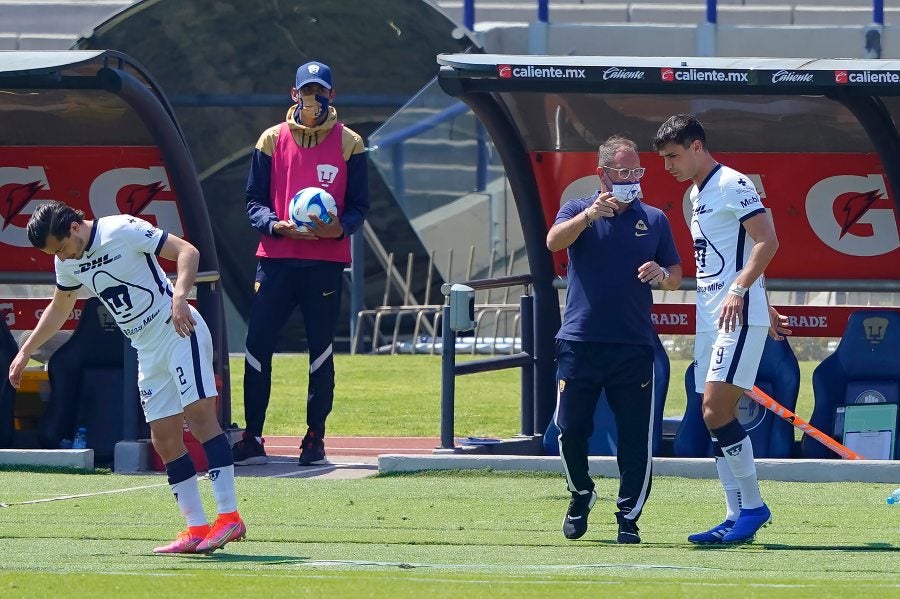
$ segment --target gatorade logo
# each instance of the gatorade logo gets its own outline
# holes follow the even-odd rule
[[[813,231],[821,241],[836,251],[852,256],[877,256],[890,253],[900,247],[900,238],[886,183],[883,174],[869,174],[864,176],[852,175],[836,175],[822,180],[811,187],[807,195],[805,204],[808,221]]]

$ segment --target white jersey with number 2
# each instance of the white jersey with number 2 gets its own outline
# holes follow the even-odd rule
[[[748,177],[726,166],[717,165],[701,185],[692,187],[690,195],[692,205],[691,226],[697,275],[697,332],[715,331],[718,327],[718,319],[729,288],[745,265],[755,243],[741,224],[746,220],[765,211],[759,195]],[[745,325],[770,326],[764,277],[760,276],[750,287],[744,298],[743,321]]]

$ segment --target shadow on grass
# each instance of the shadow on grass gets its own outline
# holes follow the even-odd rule
[[[310,557],[304,557],[277,555],[254,555],[235,553],[214,553],[210,554],[147,554],[163,559],[172,558],[194,562],[239,563],[252,563],[262,565],[280,565],[303,564],[314,560]]]
[[[867,552],[871,553],[884,552],[895,552],[900,550],[899,546],[889,543],[871,543],[860,545],[797,545],[773,543],[754,543],[740,544],[717,544],[691,545],[695,550],[726,550],[734,548],[745,548],[787,551],[829,551],[852,552]]]

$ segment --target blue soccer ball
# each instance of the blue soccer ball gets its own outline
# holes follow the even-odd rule
[[[297,192],[290,202],[289,207],[289,214],[292,221],[300,231],[306,231],[314,225],[310,216],[314,215],[329,224],[332,220],[330,213],[336,213],[336,203],[332,195],[325,190],[315,187],[307,187]]]

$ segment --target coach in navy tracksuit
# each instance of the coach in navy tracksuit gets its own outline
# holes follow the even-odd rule
[[[310,365],[307,405],[307,430],[301,445],[300,465],[326,463],[324,441],[326,419],[332,408],[334,396],[333,342],[341,301],[343,269],[350,263],[350,235],[362,226],[369,208],[366,155],[362,137],[338,121],[332,102],[335,96],[330,68],[320,62],[309,62],[298,68],[291,96],[295,103],[288,111],[285,121],[264,131],[253,153],[246,194],[247,210],[251,225],[262,234],[256,255],[259,259],[255,285],[256,292],[249,317],[245,359],[244,394],[246,429],[243,439],[232,447],[236,465],[265,463],[266,457],[261,436],[270,395],[272,357],[278,333],[296,306],[300,306],[306,331]],[[304,230],[295,227],[288,213],[289,202],[299,191],[311,187],[324,189],[334,197],[337,207],[331,223],[312,217],[317,226]]]
[[[547,246],[552,252],[568,248],[568,286],[563,323],[557,336],[558,394],[555,422],[560,431],[559,449],[572,498],[562,527],[565,537],[577,540],[586,533],[588,515],[597,498],[588,468],[588,447],[593,428],[593,417],[599,397],[604,389],[615,418],[618,435],[617,458],[620,475],[617,518],[619,543],[640,543],[636,521],[650,492],[654,389],[653,379],[654,333],[651,320],[652,284],[667,290],[678,289],[683,275],[667,217],[658,209],[642,203],[639,180],[644,174],[634,142],[616,135],[600,146],[597,173],[600,179],[600,191],[589,197],[565,202],[547,236]]]

